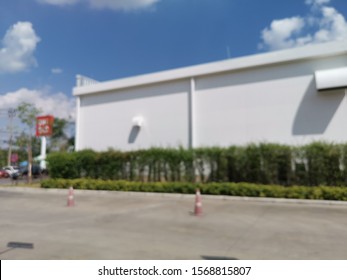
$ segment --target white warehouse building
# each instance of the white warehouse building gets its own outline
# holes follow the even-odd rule
[[[319,140],[338,142],[347,142],[347,102],[346,98],[347,78],[347,41],[339,41],[255,55],[127,78],[104,82],[99,82],[77,75],[77,85],[72,91],[77,100],[76,129],[76,150],[90,148],[101,152],[110,148],[125,150],[145,149],[152,147],[197,147],[243,145],[253,143],[265,142],[300,145]]]

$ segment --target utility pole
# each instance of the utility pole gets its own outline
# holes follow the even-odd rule
[[[12,153],[12,149],[13,131],[13,119],[16,115],[16,110],[12,108],[11,107],[8,111],[9,123],[9,142],[8,159],[8,164],[10,167],[11,163]]]

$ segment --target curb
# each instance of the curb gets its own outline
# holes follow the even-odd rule
[[[201,194],[206,199],[216,200],[231,201],[245,201],[265,203],[297,204],[316,205],[330,205],[347,206],[347,201],[321,200],[298,199],[280,198],[258,197],[225,196],[221,195],[207,195]],[[191,199],[195,197],[195,194],[162,193],[145,192],[117,191],[95,190],[84,190],[74,189],[75,194],[86,195],[92,193],[98,195],[105,195],[128,196],[137,196],[162,197],[182,199]],[[69,189],[47,189],[41,188],[19,187],[15,186],[7,187],[0,186],[0,191],[18,192],[33,193],[60,193],[65,194]]]

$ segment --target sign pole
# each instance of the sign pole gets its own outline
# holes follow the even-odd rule
[[[46,146],[47,146],[46,142],[46,138],[47,137],[43,136],[41,138],[41,147],[40,162],[40,166],[42,169],[46,169],[46,161],[45,163],[46,157]]]
[[[10,134],[9,138],[9,142],[8,159],[8,165],[9,167],[12,163],[12,150],[13,126],[13,119],[16,115],[16,110],[12,108],[11,107],[8,111],[8,116],[10,120],[9,129]]]
[[[36,119],[36,136],[41,138],[41,153],[39,157],[41,170],[45,170],[46,168],[46,151],[47,145],[46,138],[47,136],[51,136],[53,133],[53,129],[54,117],[50,115],[46,115],[48,116],[38,116]]]

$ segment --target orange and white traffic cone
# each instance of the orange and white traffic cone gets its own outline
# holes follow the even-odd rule
[[[194,214],[196,216],[201,216],[202,214],[202,205],[201,194],[199,189],[196,189],[195,205]]]
[[[67,206],[70,207],[74,206],[75,205],[74,196],[74,191],[72,186],[70,186],[68,195]]]

